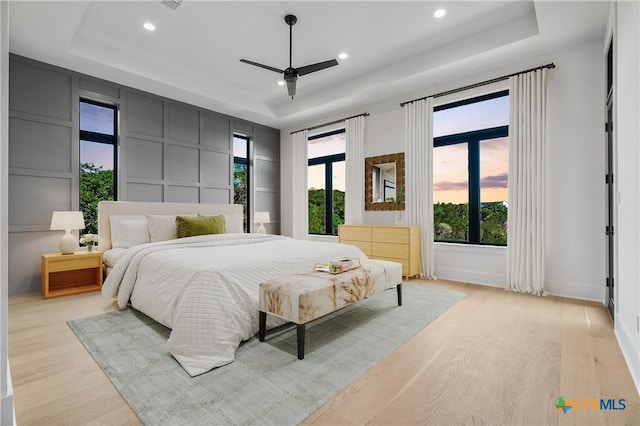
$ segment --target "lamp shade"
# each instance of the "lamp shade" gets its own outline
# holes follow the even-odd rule
[[[266,223],[270,223],[270,219],[269,212],[255,212],[254,217],[254,223],[258,223],[262,224]]]
[[[84,229],[85,227],[83,215],[82,211],[54,211],[52,217],[50,228],[52,230],[77,230]]]

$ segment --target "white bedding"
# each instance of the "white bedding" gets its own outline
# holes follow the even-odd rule
[[[219,234],[194,237],[141,245],[127,250],[107,277],[102,292],[109,297],[117,297],[119,306],[123,308],[130,301],[133,307],[172,329],[168,342],[168,350],[191,376],[195,376],[233,361],[235,352],[240,342],[253,336],[258,330],[258,288],[260,282],[282,276],[309,271],[315,262],[331,260],[346,256],[366,259],[365,255],[355,246],[339,244],[296,240],[287,237],[255,234]]]
[[[103,261],[104,265],[110,268],[114,267],[119,259],[127,252],[127,248],[115,248],[107,250],[103,253]]]

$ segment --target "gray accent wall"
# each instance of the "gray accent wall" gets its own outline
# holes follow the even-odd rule
[[[121,128],[120,164],[123,171],[119,175],[121,199],[136,201],[229,203],[233,201],[232,165],[233,160],[232,129],[232,118],[127,88],[121,110],[123,124]]]
[[[84,98],[116,105],[119,111],[118,174],[117,191],[119,200],[208,203],[233,203],[233,134],[237,132],[250,137],[251,219],[254,211],[269,211],[272,223],[265,225],[269,233],[280,234],[280,183],[279,179],[280,143],[279,130],[235,118],[18,56],[12,55],[10,59],[9,80],[9,295],[40,292],[40,254],[57,252],[62,231],[49,231],[51,213],[55,210],[79,210],[79,99]]]
[[[252,190],[254,211],[269,211],[271,223],[264,225],[268,233],[273,234],[280,234],[280,133],[278,130],[262,127],[255,129],[255,140],[261,143],[253,143],[253,169]]]

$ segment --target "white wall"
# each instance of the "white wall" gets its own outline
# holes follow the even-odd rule
[[[605,274],[605,255],[604,222],[605,218],[604,175],[604,105],[602,57],[604,40],[600,39],[561,49],[539,57],[522,59],[495,68],[472,72],[463,80],[444,82],[423,91],[341,112],[331,117],[320,117],[318,121],[283,130],[281,144],[282,160],[281,178],[282,234],[291,235],[291,210],[300,207],[291,205],[290,169],[286,166],[291,163],[290,131],[358,113],[368,112],[365,135],[365,157],[404,151],[404,114],[398,103],[423,95],[450,89],[544,64],[554,62],[557,67],[549,72],[548,95],[548,187],[547,286],[552,294],[604,302]],[[505,286],[506,249],[502,247],[486,247],[443,243],[436,244],[435,261],[436,277],[496,286]],[[364,212],[365,224],[394,224],[395,212]]]
[[[617,148],[617,187],[619,194],[619,200],[616,232],[617,238],[618,268],[616,282],[616,297],[615,332],[636,385],[640,393],[640,333],[638,323],[640,310],[640,166],[640,129],[639,125],[640,115],[640,45],[640,4],[636,2],[618,2],[614,26],[614,53],[616,60],[614,103],[614,131]]]
[[[546,281],[550,294],[600,301],[604,301],[605,287],[606,243],[604,230],[605,222],[605,176],[604,102],[603,39],[557,52],[552,58],[558,67],[550,72],[548,88],[547,191],[547,234]]]

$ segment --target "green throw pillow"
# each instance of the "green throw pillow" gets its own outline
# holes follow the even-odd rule
[[[180,238],[211,234],[225,234],[224,220],[224,216],[220,215],[218,216],[198,216],[194,217],[190,216],[177,216],[176,219],[177,237]]]

